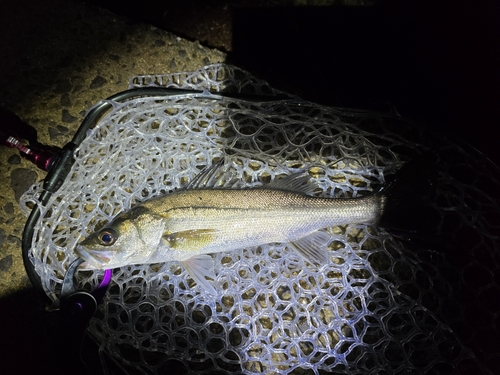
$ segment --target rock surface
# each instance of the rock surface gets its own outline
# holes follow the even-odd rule
[[[7,1],[12,20],[18,19],[23,23],[6,25],[2,38],[3,45],[0,80],[0,106],[13,112],[25,122],[35,128],[38,142],[45,145],[63,147],[71,138],[79,126],[88,108],[98,101],[127,88],[129,79],[134,75],[150,73],[164,73],[194,70],[205,64],[224,61],[225,55],[221,52],[204,47],[196,42],[191,42],[146,24],[137,23],[97,7],[80,3],[56,0],[46,1],[35,6],[29,6],[27,1],[15,2]],[[19,197],[34,181],[44,179],[45,173],[29,162],[19,157],[17,150],[1,147],[0,151],[1,175],[3,183],[0,188],[0,227],[3,232],[21,239],[25,220],[18,208]],[[21,250],[18,242],[8,241],[2,236],[1,264],[13,263],[7,270],[1,266],[0,273],[4,274],[0,296],[4,296],[18,290],[23,284],[24,268],[21,257]]]
[[[135,22],[94,6],[75,1],[49,0],[41,2],[5,0],[0,6],[1,21],[0,26],[0,107],[14,113],[36,130],[38,143],[60,148],[70,141],[88,109],[95,103],[113,94],[127,89],[129,79],[135,75],[150,73],[164,73],[194,70],[206,64],[225,61],[225,53],[205,47],[149,25]],[[44,178],[46,173],[19,156],[18,150],[0,147],[0,221],[0,320],[6,327],[0,350],[6,358],[20,358],[18,353],[25,352],[27,361],[5,361],[3,367],[24,374],[36,372],[40,374],[78,373],[86,373],[78,357],[78,349],[70,352],[65,346],[72,346],[62,338],[64,329],[56,316],[47,313],[41,293],[30,290],[31,286],[25,271],[21,254],[21,243],[23,228],[26,221],[18,206],[19,197],[31,184]],[[11,133],[19,129],[7,129],[0,124],[2,132]]]

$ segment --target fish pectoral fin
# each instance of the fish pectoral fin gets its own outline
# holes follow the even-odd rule
[[[190,258],[181,262],[190,275],[195,281],[198,284],[207,292],[213,295],[216,295],[216,291],[214,287],[211,282],[206,279],[206,277],[210,278],[215,280],[216,276],[214,270],[214,263],[213,259],[210,255],[203,254],[197,255]]]
[[[309,262],[320,265],[325,265],[328,261],[327,244],[330,238],[328,234],[324,232],[316,231],[306,236],[290,242],[290,247],[292,248],[299,254]]]
[[[167,232],[163,234],[162,238],[166,243],[170,247],[175,249],[190,250],[198,250],[211,243],[212,242],[216,231],[212,229],[198,229],[194,230],[188,230],[177,232],[171,233]]]

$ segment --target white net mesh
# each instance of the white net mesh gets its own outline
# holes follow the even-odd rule
[[[87,329],[103,351],[127,371],[151,374],[176,373],[313,374],[328,372],[359,374],[432,372],[441,373],[471,369],[486,371],[488,358],[477,358],[476,343],[455,333],[468,311],[460,298],[467,285],[464,272],[472,267],[498,271],[499,202],[489,192],[499,188],[498,175],[475,168],[481,162],[458,146],[425,133],[394,116],[328,108],[295,99],[256,102],[215,96],[194,97],[185,95],[168,98],[146,97],[118,103],[101,119],[75,153],[76,162],[65,183],[45,207],[43,218],[35,229],[31,257],[48,296],[57,301],[64,273],[76,256],[73,249],[79,241],[119,213],[144,200],[185,186],[203,167],[223,158],[236,170],[245,186],[253,186],[298,169],[306,169],[319,187],[318,195],[333,197],[361,196],[379,187],[386,177],[426,148],[440,146],[443,172],[434,206],[441,217],[433,235],[474,235],[473,248],[468,248],[468,261],[451,265],[447,254],[421,245],[398,241],[378,228],[361,224],[330,228],[329,263],[319,268],[309,265],[287,248],[287,244],[267,244],[230,253],[214,254],[218,288],[216,297],[205,294],[178,263],[132,265],[114,270],[111,287]],[[134,77],[131,81],[132,88],[156,85],[248,94],[279,95],[278,91],[237,68],[216,64],[191,73]],[[96,287],[103,272],[78,272],[80,287],[88,289]],[[36,201],[40,186],[36,185],[22,196],[22,207]],[[467,168],[463,181],[455,179],[452,168]],[[482,290],[498,286],[492,278],[485,281]],[[479,175],[488,181],[483,185],[469,183]],[[477,254],[489,253],[486,266]]]

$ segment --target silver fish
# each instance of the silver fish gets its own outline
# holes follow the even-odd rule
[[[330,236],[320,229],[352,223],[377,223],[384,209],[386,196],[382,191],[359,198],[323,198],[312,196],[314,187],[310,182],[310,177],[304,173],[296,173],[257,188],[236,189],[212,186],[219,164],[200,173],[187,188],[148,200],[119,215],[103,228],[89,236],[77,246],[76,253],[87,262],[86,268],[107,269],[129,265],[173,261],[180,261],[197,283],[210,293],[215,294],[215,289],[206,277],[215,279],[213,258],[207,254],[233,250],[270,243],[289,243],[291,248],[310,262],[322,265],[328,262],[327,246]]]

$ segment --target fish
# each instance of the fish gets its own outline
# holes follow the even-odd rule
[[[111,269],[129,265],[179,261],[193,278],[207,293],[216,294],[213,283],[206,278],[216,280],[213,257],[208,254],[225,252],[272,243],[288,243],[290,248],[310,263],[321,266],[328,263],[328,243],[331,236],[323,230],[332,226],[360,223],[377,225],[383,223],[387,207],[395,206],[401,209],[400,198],[407,199],[404,191],[394,194],[402,183],[391,183],[365,196],[353,198],[332,198],[313,196],[315,186],[306,172],[297,172],[258,187],[248,188],[232,188],[229,183],[220,186],[220,179],[216,177],[221,168],[221,163],[217,163],[201,171],[186,188],[176,190],[168,194],[149,199],[118,215],[101,229],[91,234],[76,246],[76,254],[84,260],[86,269]],[[395,197],[391,203],[391,196]]]

